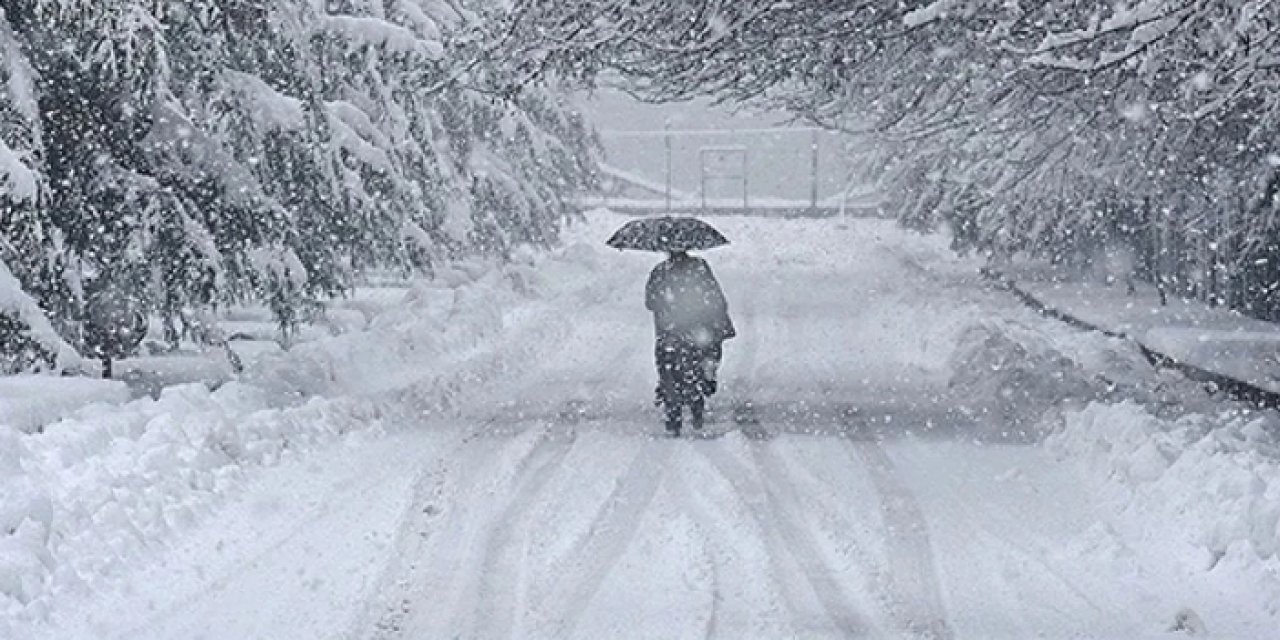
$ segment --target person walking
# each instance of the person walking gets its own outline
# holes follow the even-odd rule
[[[646,287],[645,298],[646,308],[653,313],[655,330],[655,359],[659,380],[656,391],[657,401],[664,407],[666,431],[676,437],[682,430],[684,406],[689,408],[691,425],[696,431],[703,426],[706,396],[714,394],[718,387],[716,375],[722,356],[722,343],[737,334],[729,314],[727,302],[720,285],[706,261],[680,249],[674,249],[651,271]]]

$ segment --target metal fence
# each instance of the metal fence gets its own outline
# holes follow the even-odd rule
[[[779,127],[732,129],[675,129],[667,128],[656,130],[599,130],[606,154],[604,203],[616,209],[732,211],[831,211],[849,206],[852,180],[845,141],[832,132],[810,127]],[[866,199],[863,191],[856,191],[852,207],[866,207]]]

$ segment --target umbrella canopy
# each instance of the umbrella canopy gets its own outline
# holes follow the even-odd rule
[[[662,216],[632,220],[616,231],[606,244],[613,248],[661,252],[670,251],[705,250],[730,243],[720,232],[710,225],[695,218],[683,217]]]

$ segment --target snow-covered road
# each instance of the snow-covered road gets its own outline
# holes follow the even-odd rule
[[[156,560],[122,578],[129,586],[83,601],[84,624],[62,626],[100,637],[139,638],[654,638],[895,637],[950,638],[1166,637],[1180,610],[1190,609],[1216,637],[1275,637],[1263,598],[1240,585],[1188,578],[1178,531],[1138,545],[1097,498],[1097,481],[1030,438],[989,423],[950,388],[954,355],[966,329],[987,318],[1002,317],[1057,335],[1059,331],[983,286],[931,239],[912,238],[885,222],[725,220],[715,221],[736,243],[708,256],[729,298],[740,336],[727,344],[722,386],[704,438],[664,439],[652,398],[651,328],[640,295],[652,256],[611,254],[598,276],[608,285],[553,299],[524,320],[556,325],[521,363],[487,379],[453,414],[348,441],[262,471],[204,527],[155,552]],[[616,217],[572,231],[594,243]],[[523,340],[518,321],[492,348]]]

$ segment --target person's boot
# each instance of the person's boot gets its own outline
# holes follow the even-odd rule
[[[673,437],[679,437],[681,434],[682,425],[680,419],[672,420],[669,419],[666,424],[666,431],[668,436]]]

